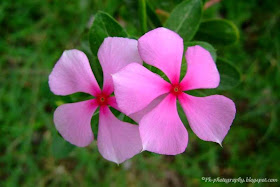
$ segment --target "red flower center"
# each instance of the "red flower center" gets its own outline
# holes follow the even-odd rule
[[[182,93],[182,90],[180,84],[172,84],[171,87],[170,92],[175,95],[177,96]]]
[[[98,98],[96,98],[98,103],[100,106],[104,105],[108,105],[108,100],[109,96],[103,93],[101,93],[101,94],[96,97]]]

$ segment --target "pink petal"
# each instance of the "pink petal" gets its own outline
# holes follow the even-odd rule
[[[138,112],[136,112],[132,114],[131,114],[128,116],[136,122],[139,123],[142,118],[148,113],[154,109],[166,96],[166,94],[165,94],[163,95],[162,95],[153,100],[148,106]]]
[[[104,158],[119,164],[139,153],[142,149],[142,145],[139,133],[139,129],[137,125],[133,125],[129,123],[123,122],[116,118],[112,113],[108,107],[101,107],[100,110],[99,121],[98,140],[97,140],[99,151]]]
[[[104,40],[104,41],[100,47],[98,53],[98,58],[102,67],[103,71],[104,78],[103,87],[103,92],[107,92],[105,93],[110,94],[112,93],[114,89],[111,75],[117,72],[124,67],[130,63],[135,62],[141,64],[143,63],[138,53],[137,42],[137,40],[125,38],[117,37],[109,37]]]
[[[147,33],[140,38],[139,37],[138,43],[139,53],[142,59],[147,63],[158,68],[164,72],[172,83],[177,84],[179,80],[180,76],[180,71],[183,53],[183,39],[176,33],[172,31],[165,28],[157,28]]]
[[[206,50],[200,46],[196,45],[197,46],[189,47],[188,48],[186,52],[187,68],[187,72],[181,83],[182,88],[185,92],[185,90],[189,90],[207,88],[214,88],[218,87],[220,80],[219,72],[218,71],[215,63],[212,58],[211,54]]]
[[[115,95],[118,105],[122,112],[123,112],[127,115],[140,111],[156,98],[161,95],[168,92],[170,88],[169,84],[157,74],[153,73],[141,65],[136,63],[131,63],[120,71],[112,76],[113,78],[115,90]]]
[[[115,109],[120,111],[120,110],[117,104],[116,99],[114,96],[112,96],[108,98],[108,105],[114,108]]]
[[[91,127],[91,119],[93,114],[98,106],[95,100],[88,100],[86,101],[68,104],[64,104],[60,106],[55,110],[54,117],[54,122],[57,129],[64,139],[73,144],[80,147],[84,147],[90,144],[93,140],[93,135]]]
[[[95,96],[100,93],[100,89],[96,80],[92,72],[87,56],[81,51],[75,49],[71,50],[64,51],[61,57],[56,64],[51,73],[49,77],[49,85],[52,92],[57,95],[67,95],[78,92],[83,92],[88,93]]]
[[[179,95],[179,100],[185,112],[190,125],[195,134],[201,139],[207,141],[211,141],[216,142],[220,144],[228,132],[235,116],[236,110],[234,102],[228,98],[220,95],[215,95],[204,97],[196,97],[185,94]]]
[[[185,151],[188,143],[188,134],[178,115],[176,103],[176,96],[169,94],[160,104],[149,113],[144,116],[140,122],[140,134],[142,141],[143,145],[143,149],[160,154],[173,155],[179,154]]]

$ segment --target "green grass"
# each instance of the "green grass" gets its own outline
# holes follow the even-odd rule
[[[216,91],[233,99],[237,107],[237,115],[233,125],[223,143],[223,148],[214,143],[202,141],[195,136],[188,126],[189,138],[189,144],[186,152],[175,157],[158,155],[146,152],[140,154],[120,166],[105,160],[99,154],[95,142],[86,148],[77,148],[64,141],[58,134],[54,126],[52,119],[53,112],[60,102],[75,102],[80,95],[61,97],[53,95],[48,88],[48,76],[56,62],[64,50],[74,48],[85,49],[89,23],[93,14],[98,10],[106,11],[123,23],[129,34],[137,36],[141,36],[137,8],[137,4],[127,0],[119,1],[110,0],[104,1],[96,1],[85,0],[77,1],[55,0],[44,1],[21,0],[17,1],[1,1],[0,6],[0,123],[0,186],[146,186],[209,186],[213,184],[202,182],[201,177],[214,177],[236,178],[241,177],[264,178],[280,178],[279,159],[280,152],[279,148],[280,84],[280,37],[279,33],[280,23],[279,3],[273,0],[263,1],[252,0],[246,1],[225,0],[207,10],[204,15],[205,19],[213,17],[222,17],[232,20],[240,30],[240,41],[234,45],[217,50],[218,55],[230,59],[242,72],[242,83],[234,89],[226,92]],[[179,1],[153,1],[153,6],[169,12]],[[242,185],[259,186],[278,186],[270,183],[249,184]],[[93,119],[95,132],[97,122]],[[215,185],[223,186],[224,182]]]

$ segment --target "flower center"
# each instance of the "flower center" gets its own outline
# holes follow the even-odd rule
[[[179,84],[175,84],[173,85],[172,83],[171,87],[170,92],[175,95],[178,96],[181,92],[182,94],[182,90],[180,85]]]
[[[109,96],[102,93],[101,94],[96,97],[98,98],[96,98],[98,103],[100,106],[103,105],[107,105],[108,104],[108,100]]]

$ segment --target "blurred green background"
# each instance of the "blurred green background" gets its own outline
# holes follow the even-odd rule
[[[187,150],[182,154],[175,156],[165,156],[144,152],[119,166],[104,159],[98,152],[95,142],[86,148],[78,148],[69,144],[59,136],[54,126],[52,119],[53,112],[58,105],[64,102],[75,102],[75,96],[61,97],[53,95],[50,91],[48,85],[48,76],[54,65],[64,50],[75,48],[86,50],[87,46],[87,34],[94,15],[99,10],[106,11],[121,23],[129,33],[135,36],[141,36],[138,14],[138,1],[126,0],[107,0],[103,1],[91,0],[44,0],[38,1],[30,0],[0,1],[0,125],[0,186],[211,186],[224,186],[224,183],[214,184],[204,182],[201,177],[236,178],[240,177],[263,178],[280,178],[280,152],[279,148],[280,138],[279,134],[280,98],[280,4],[278,0],[224,0],[208,8],[204,13],[204,19],[215,17],[225,18],[234,22],[240,30],[240,41],[233,45],[217,49],[217,54],[230,60],[241,70],[242,82],[239,86],[226,92],[218,92],[233,99],[237,107],[237,115],[232,127],[225,139],[222,148],[217,144],[200,140],[187,125],[190,138]],[[181,0],[155,0],[151,2],[163,20]],[[279,186],[279,183],[243,184],[247,186]],[[231,184],[237,186],[241,184]]]

